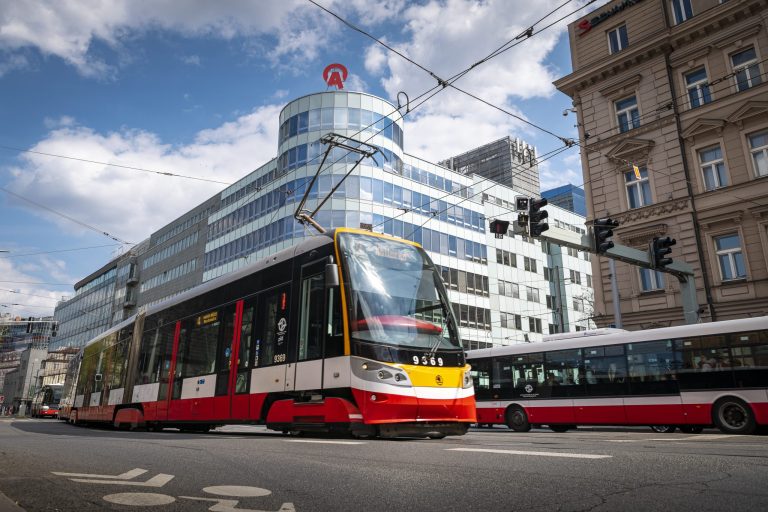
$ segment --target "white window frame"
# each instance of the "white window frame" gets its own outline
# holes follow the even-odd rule
[[[702,178],[702,184],[705,191],[709,191],[728,186],[727,179],[728,178],[727,174],[728,172],[723,153],[722,147],[719,143],[703,148],[697,150],[697,156]],[[703,158],[703,153],[714,149],[719,148],[721,154],[719,159],[704,161]],[[711,188],[707,188],[707,172],[711,173],[715,187]],[[717,169],[718,165],[722,165],[724,175],[726,182],[722,183],[720,178],[720,174]]]
[[[691,0],[671,0],[670,5],[673,16],[674,25],[678,25],[689,19],[690,19],[694,16],[693,9],[691,4]],[[678,12],[681,18],[683,19],[678,19]],[[686,13],[686,9],[690,13],[691,14]]]
[[[720,275],[723,282],[743,280],[747,277],[746,259],[744,256],[741,233],[737,232],[727,233],[713,237],[713,241],[717,263],[720,271]],[[718,250],[717,245],[719,239],[736,236],[739,242],[739,247],[727,249]],[[744,275],[738,275],[737,268],[735,262],[735,254],[741,254],[744,267]],[[723,263],[721,259],[722,255],[726,257],[731,275],[736,276],[731,278],[726,278],[723,270]]]
[[[640,116],[639,109],[639,105],[636,94],[622,98],[618,100],[614,101],[614,110],[615,108],[617,127],[620,133],[626,133],[640,126],[639,120]],[[629,99],[634,97],[634,105],[623,109],[619,110],[618,103]],[[622,130],[621,115],[627,115],[627,130]],[[637,117],[638,123],[635,125],[632,114],[633,111],[637,113]]]
[[[665,282],[663,273],[654,270],[642,268],[638,268],[638,276],[641,292],[649,292],[661,290],[664,290],[665,286]],[[643,276],[646,275],[648,279],[649,287],[645,287]]]
[[[762,83],[762,79],[760,71],[759,58],[756,46],[754,45],[750,45],[730,54],[729,57],[729,61],[734,77],[734,85],[737,91],[744,91],[754,87]],[[755,58],[738,66],[734,65],[733,59],[735,55],[751,50],[755,53]],[[742,71],[746,72],[747,79],[747,87],[743,88],[743,89],[739,87],[739,79],[738,75]],[[756,69],[756,75],[752,76],[751,70],[754,66]]]
[[[640,167],[641,177],[639,181],[634,174],[634,171],[628,171],[623,174],[626,193],[627,203],[628,209],[632,209],[641,208],[653,204],[652,190],[651,190],[649,178],[649,174],[646,167]],[[637,188],[638,205],[633,207],[630,200],[631,195],[630,190],[632,188]],[[643,184],[648,182],[648,192],[651,197],[645,197]],[[626,181],[626,176],[631,175],[633,181]],[[645,176],[641,176],[644,170]]]
[[[768,138],[768,130],[761,130],[747,135],[747,141],[754,173],[754,176],[758,178],[768,176],[768,143],[762,146],[754,147],[752,145],[752,137],[764,135]],[[763,160],[767,163],[765,172],[761,173],[758,165],[757,156],[762,155]]]
[[[628,34],[626,24],[621,24],[623,25],[618,26],[613,29],[606,32],[608,43],[609,54],[615,54],[627,48],[629,44],[628,41]],[[616,49],[614,50],[612,46],[612,35],[615,35]],[[624,41],[622,41],[622,28],[623,30]]]
[[[705,66],[702,66],[691,71],[684,73],[683,77],[688,99],[689,106],[691,109],[700,107],[711,102],[712,100],[712,92],[709,87],[708,74],[707,70]],[[702,69],[704,72],[704,78],[698,81],[691,83],[688,82],[688,76],[701,71]],[[692,91],[698,99],[699,103],[698,105],[694,105],[693,101],[691,101],[691,97]],[[705,99],[708,95],[709,100]]]

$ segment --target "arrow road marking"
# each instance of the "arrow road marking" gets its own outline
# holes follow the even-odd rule
[[[158,488],[163,486],[174,478],[174,475],[164,474],[161,473],[144,482],[135,482],[119,480],[112,481],[108,480],[90,479],[70,479],[75,482],[90,483],[136,486],[141,487],[154,487]]]
[[[488,449],[458,448],[453,448],[446,451],[461,451],[470,452],[493,453],[501,454],[526,455],[549,457],[577,458],[586,459],[599,459],[612,458],[612,455],[583,454],[559,452],[544,452],[528,451],[510,450]]]
[[[215,502],[216,503],[207,510],[214,512],[268,512],[268,511],[252,509],[237,508],[238,500],[232,500],[212,498],[208,498],[184,496],[179,496],[179,498],[186,499]],[[296,512],[293,503],[283,503],[277,512]]]
[[[85,477],[93,479],[102,479],[125,480],[129,480],[148,472],[148,470],[136,468],[119,475],[106,475],[92,474],[76,473],[54,472],[51,473],[59,476],[76,477]]]

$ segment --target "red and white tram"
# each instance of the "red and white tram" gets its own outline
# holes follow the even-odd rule
[[[768,317],[753,318],[630,332],[626,331],[600,333],[582,332],[556,336],[553,341],[476,350],[468,354],[475,387],[478,422],[482,424],[506,424],[516,431],[526,431],[535,425],[546,425],[558,432],[581,425],[657,425],[667,431],[679,428],[685,432],[697,432],[706,426],[714,425],[724,432],[734,434],[748,434],[768,424]]]
[[[110,423],[118,427],[176,428],[205,431],[216,425],[232,423],[261,423],[280,431],[345,431],[357,435],[442,437],[463,434],[476,419],[472,383],[453,314],[440,277],[429,257],[417,244],[360,230],[342,228],[311,238],[294,247],[146,309],[90,342],[83,350],[75,383],[69,383],[63,416],[73,423]]]

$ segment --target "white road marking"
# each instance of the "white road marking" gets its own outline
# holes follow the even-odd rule
[[[252,497],[267,496],[271,494],[271,491],[266,489],[256,487],[246,486],[222,485],[224,486],[212,486],[203,488],[203,492],[224,496],[235,497]]]
[[[612,458],[612,455],[583,454],[560,452],[538,452],[532,451],[510,450],[488,449],[462,448],[445,449],[448,451],[461,451],[470,452],[491,453],[515,455],[526,455],[548,457],[576,458],[585,459],[599,459]]]
[[[743,436],[735,435],[713,434],[709,434],[707,435],[695,435],[688,437],[679,437],[657,438],[645,439],[652,441],[695,441],[699,440],[708,441],[713,441],[728,438],[737,437],[741,437]]]
[[[210,512],[267,512],[262,510],[246,509],[237,507],[239,502],[236,500],[230,500],[210,498],[183,496],[179,496],[179,498],[194,500],[214,502],[215,504],[208,509]],[[293,503],[283,503],[278,512],[296,512]]]
[[[623,440],[619,439],[615,440],[609,439],[610,440],[605,440],[606,442],[623,443],[631,443],[641,441],[639,440]]]
[[[285,440],[286,442],[301,443],[329,444],[353,445],[357,445],[366,444],[366,442],[358,441],[341,441],[319,440],[305,440],[293,439],[291,440]]]
[[[108,475],[90,474],[76,473],[54,472],[51,473],[59,476],[78,477],[85,477],[93,479],[100,479],[129,480],[148,472],[148,470],[136,468],[119,475]]]
[[[143,487],[161,487],[173,479],[175,475],[163,474],[161,473],[144,482],[135,482],[120,480],[111,481],[113,480],[85,479],[70,479],[75,482],[119,485],[123,485]]]
[[[166,505],[174,502],[177,500],[172,496],[153,493],[120,493],[116,494],[111,494],[103,497],[104,500],[116,504],[132,506],[153,506]]]

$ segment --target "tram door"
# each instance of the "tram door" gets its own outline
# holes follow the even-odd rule
[[[235,334],[235,340],[232,357],[233,375],[231,375],[231,382],[229,391],[231,408],[230,414],[233,419],[249,419],[249,413],[251,372],[254,361],[253,353],[254,347],[253,325],[257,302],[255,298],[238,303],[237,314],[239,318],[240,331]]]
[[[322,388],[323,372],[323,356],[326,310],[325,289],[325,259],[302,266],[299,290],[299,317],[295,359],[297,363],[289,365],[289,372],[286,376],[286,388],[292,384],[290,389],[301,390],[318,390]]]

